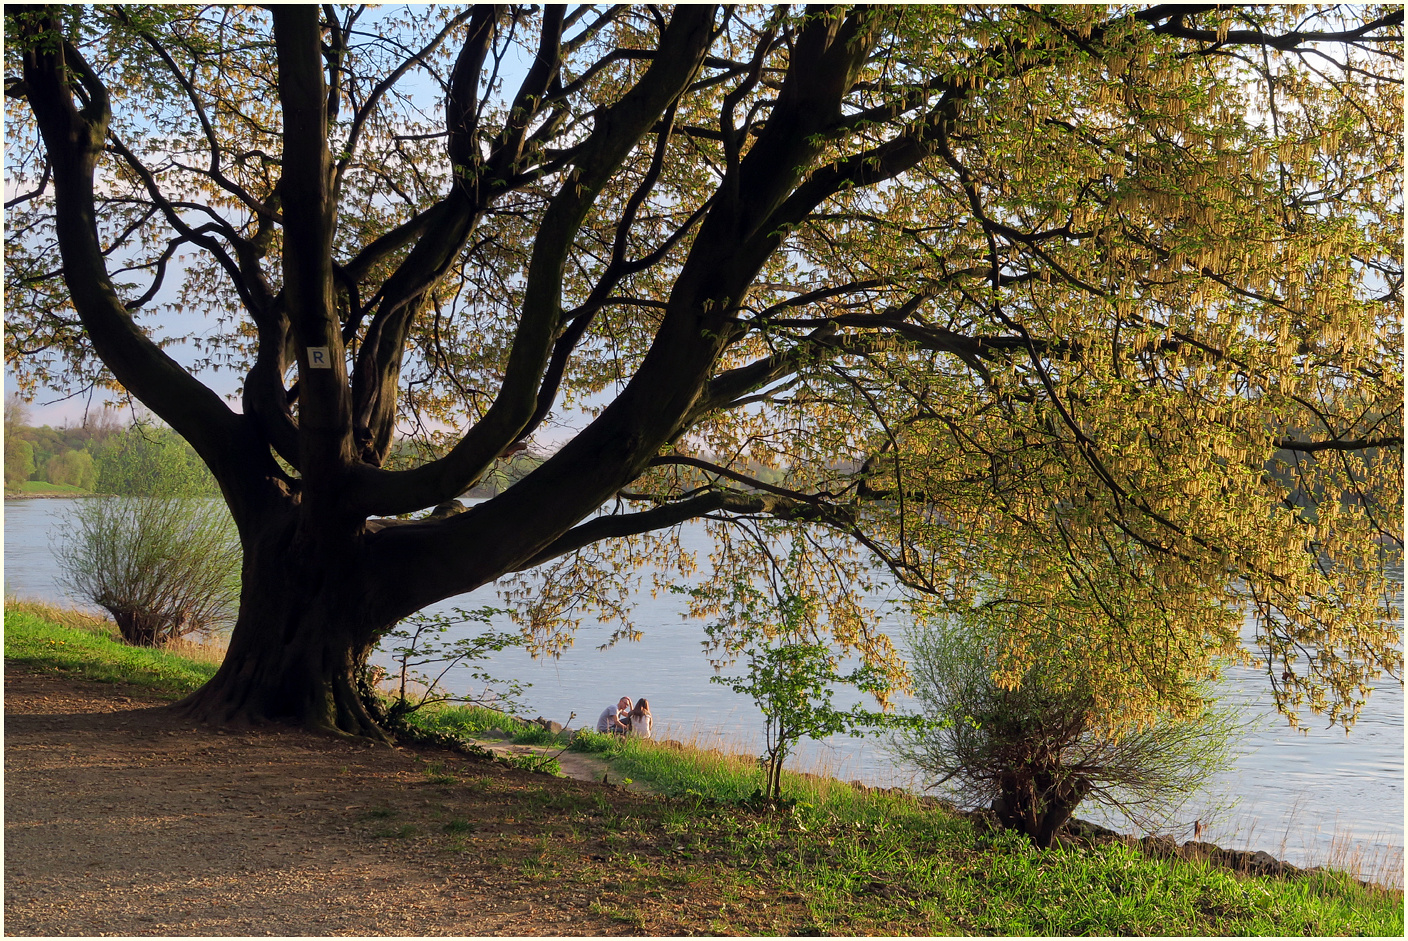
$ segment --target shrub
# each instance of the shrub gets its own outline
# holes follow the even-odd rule
[[[502,609],[486,606],[471,610],[455,607],[445,613],[421,612],[406,618],[379,640],[380,649],[389,652],[393,665],[392,673],[373,667],[367,671],[371,687],[388,681],[395,686],[390,709],[393,717],[405,716],[429,705],[452,702],[488,708],[507,713],[522,709],[520,699],[531,684],[494,678],[479,664],[506,649],[524,644],[522,634],[486,630],[478,635],[447,640],[447,633],[461,631],[464,625],[476,623],[488,628],[494,615],[506,613]],[[481,692],[458,695],[447,691],[441,685],[450,671],[457,667],[471,668],[470,679],[483,685]]]
[[[695,597],[711,596],[725,600],[726,620],[705,627],[714,647],[746,661],[747,676],[713,676],[710,680],[751,697],[765,716],[765,754],[759,759],[766,775],[760,797],[774,802],[781,797],[782,769],[787,757],[802,738],[820,739],[839,732],[858,738],[870,728],[892,726],[905,720],[900,716],[854,707],[840,711],[831,704],[835,686],[851,686],[882,701],[893,691],[885,674],[866,663],[846,675],[837,672],[838,658],[832,648],[807,628],[816,621],[816,599],[784,588],[772,599],[747,583],[739,582],[721,592],[718,586],[695,589]]]
[[[1232,712],[1215,708],[1204,696],[1201,707],[1132,710],[1138,720],[1123,717],[1120,689],[1095,689],[1078,665],[1084,658],[1075,655],[1079,639],[1064,635],[1055,624],[1024,653],[1026,666],[1013,686],[998,682],[1011,674],[1009,635],[1003,628],[1000,608],[984,604],[910,631],[915,697],[926,723],[898,734],[894,748],[906,761],[937,778],[930,787],[943,787],[963,803],[992,807],[1002,824],[1026,834],[1044,848],[1084,800],[1092,800],[1119,810],[1142,828],[1167,819],[1232,760],[1230,744],[1238,727]],[[1127,696],[1149,696],[1137,677],[1130,677]]]
[[[88,498],[71,511],[55,539],[54,551],[66,589],[110,611],[127,643],[142,646],[161,646],[192,631],[210,632],[232,624],[238,607],[241,553],[233,522],[225,506],[219,500],[170,496]]]
[[[51,457],[46,465],[45,474],[49,483],[72,486],[86,490],[92,490],[96,488],[97,474],[92,456],[85,450],[67,450]]]

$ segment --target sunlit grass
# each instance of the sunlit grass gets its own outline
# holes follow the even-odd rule
[[[761,823],[754,819],[724,840],[736,858],[763,857],[811,902],[817,932],[878,933],[903,913],[919,917],[931,933],[1039,935],[1250,934],[1401,935],[1401,891],[1364,888],[1343,872],[1325,872],[1298,879],[1246,878],[1200,861],[1148,859],[1131,845],[1111,844],[1091,849],[1037,850],[1017,835],[976,831],[968,820],[906,796],[861,789],[833,779],[784,772],[784,789],[788,804]],[[720,825],[731,817],[724,808],[749,798],[763,781],[755,759],[744,754],[589,733],[575,737],[573,747],[607,760],[619,772],[686,801],[686,808],[666,818],[666,829],[683,834],[697,832],[697,819],[708,817]]]
[[[7,596],[4,601],[4,609],[6,613],[23,613],[32,615],[53,625],[77,629],[114,639],[119,639],[118,629],[112,620],[103,615],[76,608],[58,605],[42,601]]]
[[[44,670],[64,673],[92,680],[133,684],[175,698],[197,689],[213,676],[219,661],[199,659],[166,650],[130,646],[118,640],[115,626],[97,617],[80,612],[70,612],[51,618],[54,608],[45,604],[6,599],[4,615],[4,647],[6,660]]]
[[[541,727],[531,723],[524,723],[502,712],[476,706],[460,706],[433,704],[416,710],[408,715],[407,719],[412,725],[430,731],[470,738],[483,736],[495,729],[515,736]]]
[[[76,486],[64,484],[55,484],[45,481],[38,481],[28,480],[21,483],[18,490],[9,490],[9,492],[24,494],[50,494],[70,496],[92,496],[94,492]]]

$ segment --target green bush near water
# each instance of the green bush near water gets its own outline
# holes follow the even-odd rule
[[[614,776],[634,778],[675,799],[640,804],[630,826],[668,842],[675,857],[710,870],[755,896],[757,887],[802,898],[810,921],[790,928],[791,933],[1050,935],[1348,935],[1402,937],[1403,893],[1364,889],[1347,876],[1325,872],[1298,879],[1243,878],[1198,862],[1148,859],[1129,846],[1038,850],[1016,834],[983,832],[963,818],[903,796],[863,792],[829,779],[785,774],[786,807],[763,813],[743,802],[761,780],[757,763],[735,756],[587,732],[576,735],[573,747],[611,761]],[[138,685],[176,696],[202,683],[215,667],[162,651],[128,647],[92,630],[64,627],[7,606],[5,622],[6,662]],[[491,710],[440,709],[425,714],[440,727],[474,735],[495,727],[516,735],[525,727]],[[646,877],[659,863],[621,850],[621,870]],[[713,924],[717,934],[740,933],[730,905]],[[609,815],[588,826],[601,826],[603,839],[614,836],[627,818]]]
[[[54,558],[60,573],[60,582],[71,594],[106,609],[115,620],[125,641],[136,646],[163,647],[189,633],[213,633],[234,625],[240,596],[242,551],[235,525],[224,503],[214,499],[169,495],[161,496],[122,496],[82,501],[68,511],[54,542]]]

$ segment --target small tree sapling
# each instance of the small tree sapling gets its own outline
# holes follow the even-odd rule
[[[820,739],[839,732],[858,738],[870,729],[893,726],[911,721],[908,717],[863,708],[859,703],[843,711],[831,705],[836,686],[850,686],[883,702],[893,690],[884,672],[864,663],[846,675],[838,672],[838,658],[832,647],[807,628],[816,621],[816,599],[784,589],[772,598],[751,585],[740,581],[729,588],[726,603],[727,618],[704,628],[711,639],[704,644],[722,655],[715,660],[715,670],[742,657],[748,669],[745,676],[711,676],[711,681],[751,697],[765,715],[765,751],[760,760],[765,775],[759,796],[770,802],[781,798],[781,774],[784,763],[802,738]],[[692,592],[698,597],[718,590],[703,587]]]

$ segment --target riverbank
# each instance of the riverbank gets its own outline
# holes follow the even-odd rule
[[[60,498],[77,498],[99,496],[95,492],[65,485],[56,485],[40,482],[26,482],[26,490],[5,490],[3,496],[4,500],[18,500]]]
[[[186,675],[132,661],[114,667],[93,630],[55,625],[12,606],[6,610],[6,929],[10,934],[655,934],[1295,934],[1402,935],[1402,892],[1368,889],[1332,872],[1281,878],[1233,874],[1204,860],[1155,859],[1120,841],[1037,852],[1024,841],[909,796],[865,791],[837,781],[789,780],[796,803],[776,809],[710,796],[710,789],[746,786],[725,776],[753,774],[737,757],[644,743],[638,756],[584,753],[607,764],[607,782],[556,777],[438,748],[369,746],[278,728],[235,730],[194,727],[161,706],[200,680],[207,666],[190,659]],[[658,795],[618,786],[644,782],[643,769],[658,777]]]

